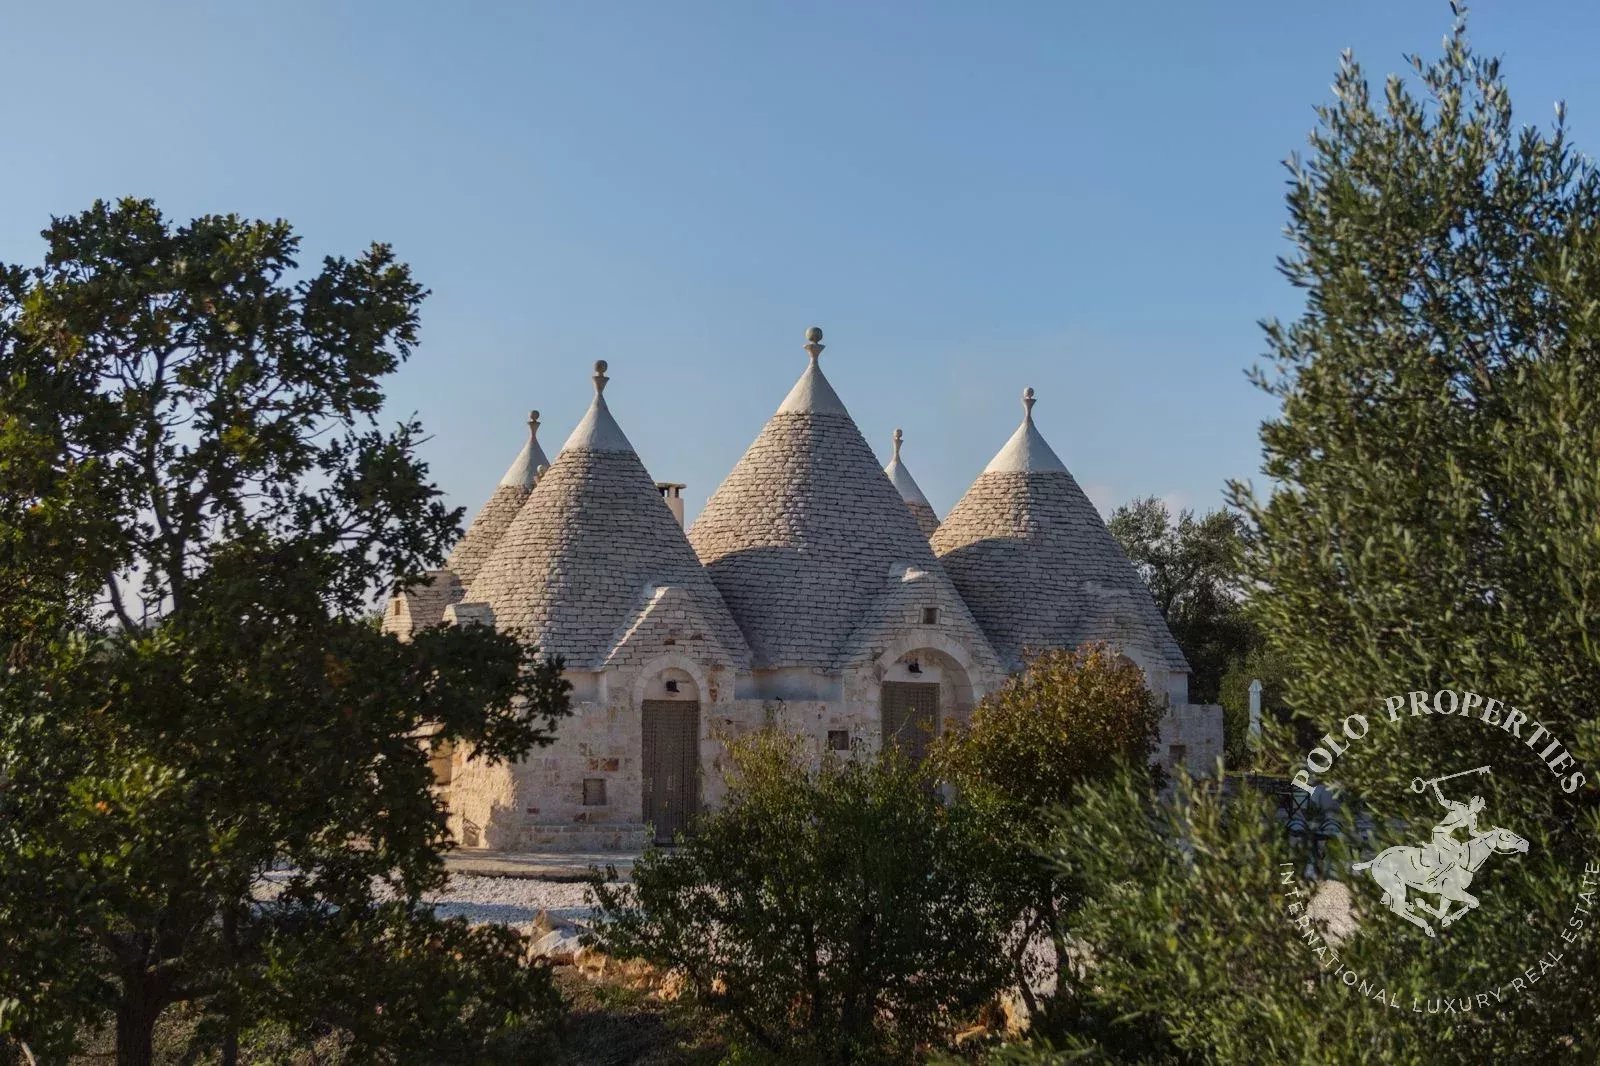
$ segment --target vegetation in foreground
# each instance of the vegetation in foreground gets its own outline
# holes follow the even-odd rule
[[[943,803],[928,775],[892,750],[881,757],[824,755],[820,763],[803,737],[765,730],[731,744],[732,790],[724,807],[700,819],[696,835],[673,852],[651,851],[634,868],[632,886],[595,885],[602,910],[598,937],[606,952],[682,973],[693,1003],[727,1020],[745,1053],[774,1061],[834,1063],[906,1060],[921,1047],[943,1045],[999,992],[1007,973],[1008,918],[990,871],[988,844],[970,808]]]
[[[272,1023],[307,1041],[333,1031],[361,1058],[483,1062],[522,1029],[559,1013],[549,977],[510,930],[436,919],[420,898],[442,882],[446,830],[418,727],[500,761],[547,742],[567,702],[558,664],[540,662],[512,636],[474,627],[432,629],[407,645],[378,633],[362,616],[373,597],[437,564],[460,526],[417,460],[418,425],[377,426],[382,381],[413,349],[422,290],[384,245],[301,275],[289,226],[214,215],[173,227],[146,201],[124,200],[52,222],[41,266],[0,268],[0,813],[0,1037],[52,1062],[71,1052],[84,1030],[113,1025],[118,1063],[149,1063],[156,1023],[180,1004],[194,1020],[195,1050],[235,1062],[242,1033]]]

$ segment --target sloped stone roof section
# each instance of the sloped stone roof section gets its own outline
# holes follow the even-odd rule
[[[893,437],[893,452],[891,460],[884,470],[925,535],[931,538],[939,523],[938,517],[932,506],[901,459],[901,449],[903,441],[903,431],[896,427]]]
[[[748,650],[736,624],[646,470],[604,402],[605,363],[596,363],[596,397],[587,415],[540,480],[469,589],[468,600],[490,604],[498,629],[519,631],[547,656],[561,655],[569,669],[600,669],[651,588],[677,586],[694,599],[700,618],[740,667],[748,661]]]
[[[527,441],[487,501],[470,523],[464,535],[452,550],[446,564],[447,568],[455,572],[464,586],[470,586],[527,498],[535,484],[540,471],[550,464],[536,437],[541,419],[538,411],[531,411],[528,420],[529,433]]]
[[[915,565],[895,565],[879,581],[872,601],[835,663],[838,670],[881,656],[893,642],[907,640],[914,644],[920,636],[928,639],[929,646],[938,646],[935,636],[965,649],[979,675],[968,679],[981,684],[985,674],[1003,674],[999,658],[979,625],[946,576]],[[936,608],[936,620],[927,621],[924,612],[928,608]]]
[[[464,589],[456,574],[449,569],[428,571],[419,583],[396,593],[387,603],[381,625],[381,631],[409,640],[417,631],[442,623],[447,607],[462,601]]]
[[[605,662],[608,667],[637,663],[647,657],[669,649],[689,656],[704,665],[748,663],[748,652],[742,646],[735,652],[724,647],[718,638],[718,624],[702,607],[701,600],[686,590],[675,586],[660,586],[644,589],[637,609],[614,640]]]
[[[953,589],[917,523],[819,367],[821,331],[814,328],[807,333],[811,363],[752,445],[706,504],[688,537],[746,636],[758,668],[803,667],[832,670],[882,590],[892,564],[908,564],[928,572],[931,581]]]
[[[1025,649],[1073,648],[1087,641],[1106,639],[1135,643],[1173,670],[1190,669],[1143,582],[1070,472],[1049,447],[1032,422],[1033,389],[1024,393],[1024,423],[949,513],[931,540],[948,574],[1009,669],[1020,667]]]

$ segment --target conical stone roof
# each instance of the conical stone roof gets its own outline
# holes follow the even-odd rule
[[[497,628],[518,630],[547,656],[562,655],[569,669],[599,669],[634,626],[642,609],[666,586],[680,589],[693,600],[707,633],[696,634],[719,649],[738,667],[748,662],[748,650],[736,624],[632,446],[612,416],[604,398],[606,363],[596,363],[594,403],[547,469],[467,591],[466,601],[489,603]]]
[[[456,575],[463,586],[470,586],[533,489],[540,471],[550,464],[536,438],[541,416],[537,410],[530,412],[528,420],[528,439],[486,503],[474,518],[450,554],[445,567]]]
[[[931,538],[940,523],[932,506],[900,458],[903,436],[902,429],[896,428],[893,435],[893,452],[891,460],[884,471],[925,535]]]
[[[995,664],[994,654],[936,560],[926,538],[818,365],[821,330],[814,328],[807,333],[810,364],[754,442],[706,504],[688,537],[746,636],[758,668],[805,667],[832,670],[862,652],[855,637],[870,630],[869,618],[909,567],[924,572],[929,603],[947,604],[952,634],[968,643],[983,662]]]
[[[1024,421],[944,520],[931,541],[946,570],[1002,659],[1015,670],[1026,649],[1071,648],[1096,639],[1136,645],[1172,670],[1188,670],[1187,663],[1137,572],[1069,471],[1039,433],[1032,419],[1033,389],[1024,392]]]

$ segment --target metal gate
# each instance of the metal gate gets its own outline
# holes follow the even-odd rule
[[[688,831],[690,820],[699,804],[699,701],[646,701],[642,704],[643,768],[643,820],[653,825],[656,843],[670,843],[676,833]]]
[[[880,700],[885,748],[896,747],[914,761],[921,762],[938,730],[939,702],[939,685],[935,683],[883,682]]]

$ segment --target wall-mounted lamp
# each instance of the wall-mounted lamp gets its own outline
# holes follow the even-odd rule
[[[665,688],[668,693],[679,693],[679,681],[670,679],[665,682]]]
[[[912,674],[919,675],[922,673],[922,669],[918,660],[913,659],[907,663],[907,671]]]

